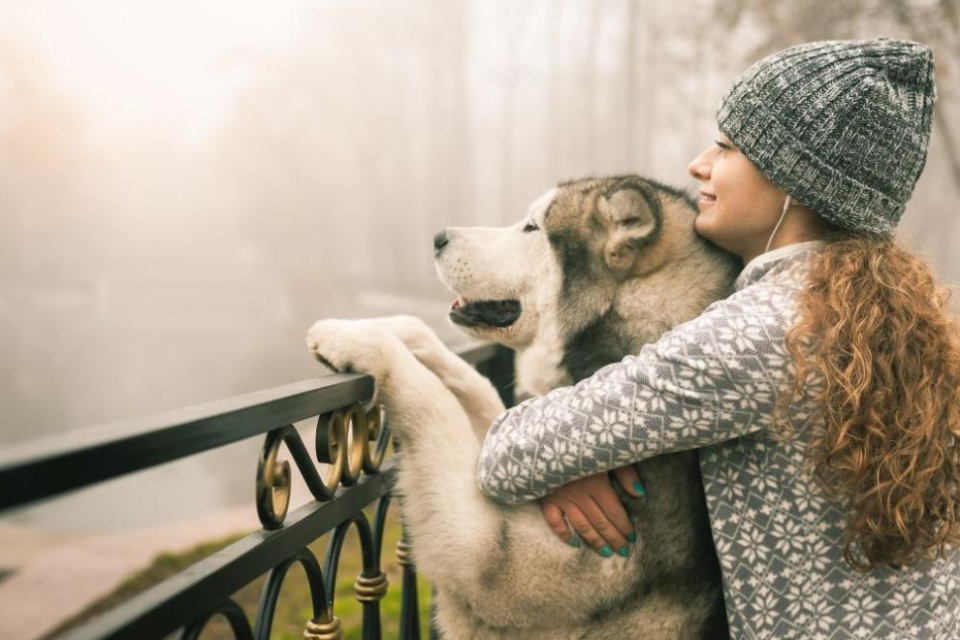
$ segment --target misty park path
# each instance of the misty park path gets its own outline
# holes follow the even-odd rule
[[[260,529],[254,506],[249,504],[210,513],[178,522],[141,529],[130,529],[111,533],[81,534],[52,533],[41,529],[0,524],[0,569],[16,568],[15,572],[0,583],[0,639],[13,640],[38,638],[54,629],[63,621],[84,610],[87,606],[110,593],[129,575],[146,566],[161,552],[186,549],[204,540],[221,538],[230,534]]]

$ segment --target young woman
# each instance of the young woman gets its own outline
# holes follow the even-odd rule
[[[714,540],[722,566],[727,610],[732,637],[959,638],[960,630],[960,476],[960,343],[957,324],[927,265],[896,244],[892,234],[925,164],[936,90],[931,49],[917,42],[885,39],[815,42],[793,47],[759,61],[738,77],[722,100],[717,115],[719,138],[687,167],[702,184],[696,230],[717,245],[741,256],[745,265],[730,297],[712,304],[697,318],[577,384],[528,400],[498,416],[484,443],[478,467],[478,485],[491,498],[511,505],[542,498],[545,518],[561,538],[577,545],[566,524],[603,556],[626,555],[635,533],[610,485],[609,470],[636,497],[643,491],[632,463],[667,452],[698,448]]]

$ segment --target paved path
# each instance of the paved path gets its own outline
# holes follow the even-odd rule
[[[52,533],[37,529],[0,524],[0,567],[17,567],[17,572],[0,583],[0,637],[4,640],[34,639],[52,630],[64,620],[83,610],[93,602],[108,594],[129,575],[147,566],[159,552],[186,550],[203,541],[260,528],[253,503],[183,521],[145,529],[126,530],[117,533],[76,535]]]

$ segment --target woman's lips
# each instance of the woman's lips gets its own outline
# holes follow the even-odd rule
[[[716,196],[711,197],[709,196],[701,195],[701,197],[698,201],[698,206],[709,206],[715,203],[716,199]]]

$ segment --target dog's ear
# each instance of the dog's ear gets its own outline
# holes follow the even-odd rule
[[[661,229],[662,213],[659,200],[651,187],[639,177],[629,177],[619,181],[610,189],[600,195],[597,202],[597,210],[608,231],[608,235],[604,250],[604,259],[608,266],[615,271],[628,271],[635,263],[643,247],[655,241]]]

